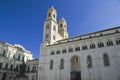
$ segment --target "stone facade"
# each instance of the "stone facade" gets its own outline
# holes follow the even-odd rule
[[[28,80],[39,80],[37,79],[38,77],[38,67],[39,61],[36,59],[32,59],[34,60],[30,60],[26,62],[27,67],[26,70],[26,76],[28,76]]]
[[[0,80],[14,80],[14,79],[18,74],[19,76],[20,66],[23,62],[25,63],[31,60],[33,60],[32,53],[24,48],[23,46],[17,44],[11,45],[13,44],[10,44],[0,41]]]
[[[68,38],[68,34],[66,24],[67,24],[65,20],[62,17],[62,19],[65,24],[62,24],[56,21],[57,16],[56,15],[57,14],[55,9],[53,7],[48,10],[47,17],[44,24],[43,39],[43,41],[40,47],[40,52],[39,69],[40,67],[38,78],[40,80],[120,80],[120,27],[117,27],[109,29],[99,31],[91,33],[78,36],[70,38]],[[54,25],[56,25],[56,30],[54,30]],[[63,28],[62,31],[60,31],[60,28]],[[54,34],[56,38],[54,40]],[[52,13],[53,17],[52,15],[48,13]],[[50,34],[48,35],[46,37],[46,34]],[[53,18],[49,18],[49,16],[51,17]],[[54,16],[55,13],[55,17]],[[49,28],[48,26],[49,24]]]

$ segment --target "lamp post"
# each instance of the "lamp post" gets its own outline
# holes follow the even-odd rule
[[[89,80],[91,80],[90,71],[91,65],[90,61],[87,61],[87,65],[89,72]]]
[[[60,80],[61,80],[61,66],[60,65],[58,66],[60,70],[60,78],[59,76]]]
[[[40,80],[44,80],[44,73],[43,74],[40,74]],[[42,73],[42,71],[44,71],[44,68],[41,66],[39,67],[40,73]]]

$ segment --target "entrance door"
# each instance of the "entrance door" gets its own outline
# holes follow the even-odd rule
[[[2,78],[2,80],[6,80],[6,73],[3,73]]]
[[[71,72],[71,80],[81,80],[81,72]]]
[[[70,80],[81,80],[81,75],[80,64],[80,60],[79,56],[73,56],[71,59],[71,69],[70,76]]]

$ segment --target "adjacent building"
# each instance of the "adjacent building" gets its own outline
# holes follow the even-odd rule
[[[39,80],[37,79],[38,77],[38,68],[39,60],[37,59],[32,59],[34,60],[30,60],[26,62],[27,67],[26,70],[26,76],[28,76],[28,80]]]
[[[67,23],[65,19],[63,18],[61,18],[61,20],[57,22],[57,13],[53,6],[52,8],[49,8],[47,13],[47,17],[44,23],[43,37],[43,41],[41,44],[40,51],[39,70],[38,80],[120,80],[120,27],[117,27],[99,31],[87,34],[82,34],[84,35],[77,36],[70,38],[68,36],[67,27]]]
[[[14,44],[14,45],[6,43],[7,42],[0,41],[0,80],[14,80],[14,79],[18,74],[19,76],[20,66],[24,61],[24,63],[28,62],[27,63],[31,60],[33,60],[33,57],[31,52],[27,50],[22,46],[17,44]],[[35,80],[37,79],[33,79],[31,80]],[[31,63],[34,64],[34,62]]]

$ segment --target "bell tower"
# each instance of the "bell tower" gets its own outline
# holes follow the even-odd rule
[[[59,33],[63,38],[64,39],[68,38],[67,25],[66,21],[62,16],[62,18],[59,22],[59,24],[58,22],[59,27],[58,31]]]
[[[48,9],[47,16],[47,20],[50,19],[52,19],[56,21],[57,17],[57,13],[54,7],[52,5],[52,7]]]
[[[56,43],[56,38],[58,33],[58,29],[57,18],[57,13],[54,7],[52,5],[52,7],[48,9],[47,16],[46,21],[45,19],[44,25],[43,38],[43,42],[47,42],[49,44],[54,44],[55,41]]]

